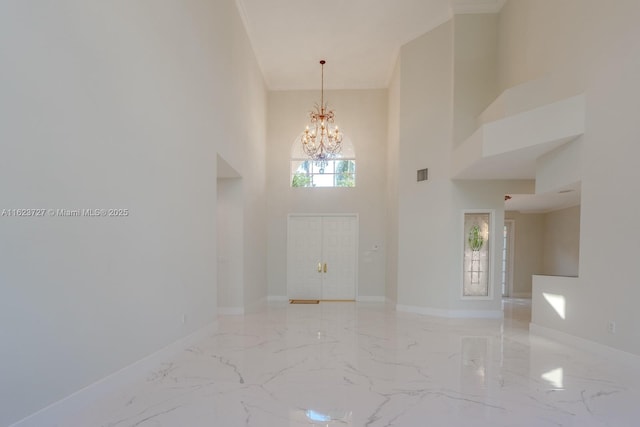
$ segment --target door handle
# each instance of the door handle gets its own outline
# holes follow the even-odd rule
[[[327,273],[327,265],[328,264],[324,263],[324,273]]]
[[[319,273],[323,272],[322,271],[322,263],[319,262],[318,264],[317,271]]]

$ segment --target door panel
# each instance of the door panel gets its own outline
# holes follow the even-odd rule
[[[288,227],[288,239],[287,274],[288,298],[293,299],[322,299],[322,273],[318,272],[318,265],[322,260],[322,217],[290,217]]]
[[[327,267],[327,271],[323,275],[323,299],[351,300],[355,298],[356,270],[355,272],[356,260],[357,222],[355,217],[323,217],[323,260]]]

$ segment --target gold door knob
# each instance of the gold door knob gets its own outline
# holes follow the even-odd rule
[[[325,262],[324,267],[324,273],[327,273],[327,265]]]
[[[318,264],[317,271],[319,273],[323,272],[322,271],[322,263],[319,262]]]

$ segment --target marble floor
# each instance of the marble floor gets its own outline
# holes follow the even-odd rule
[[[528,300],[505,300],[505,320],[454,320],[395,312],[384,304],[362,303],[322,303],[318,305],[271,305],[263,312],[241,316],[221,316],[217,332],[167,363],[144,380],[125,388],[79,412],[59,426],[72,427],[222,427],[363,426],[378,427],[401,426],[488,426],[494,427],[591,426],[631,427],[640,425],[640,378],[637,367],[627,367],[546,339],[528,335],[530,308]]]

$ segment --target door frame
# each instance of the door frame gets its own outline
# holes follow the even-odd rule
[[[288,281],[289,273],[289,261],[288,257],[289,249],[289,220],[293,217],[354,217],[356,222],[355,241],[355,263],[356,261],[355,270],[355,297],[354,301],[358,301],[359,291],[359,267],[360,263],[359,242],[359,213],[347,213],[287,213],[286,241],[287,245],[286,270],[286,279],[287,299],[289,299],[289,285]]]
[[[503,224],[507,227],[508,233],[507,239],[506,262],[507,273],[505,278],[506,282],[506,295],[502,295],[502,297],[513,297],[513,287],[515,251],[515,235],[516,221],[513,219],[505,219]]]

